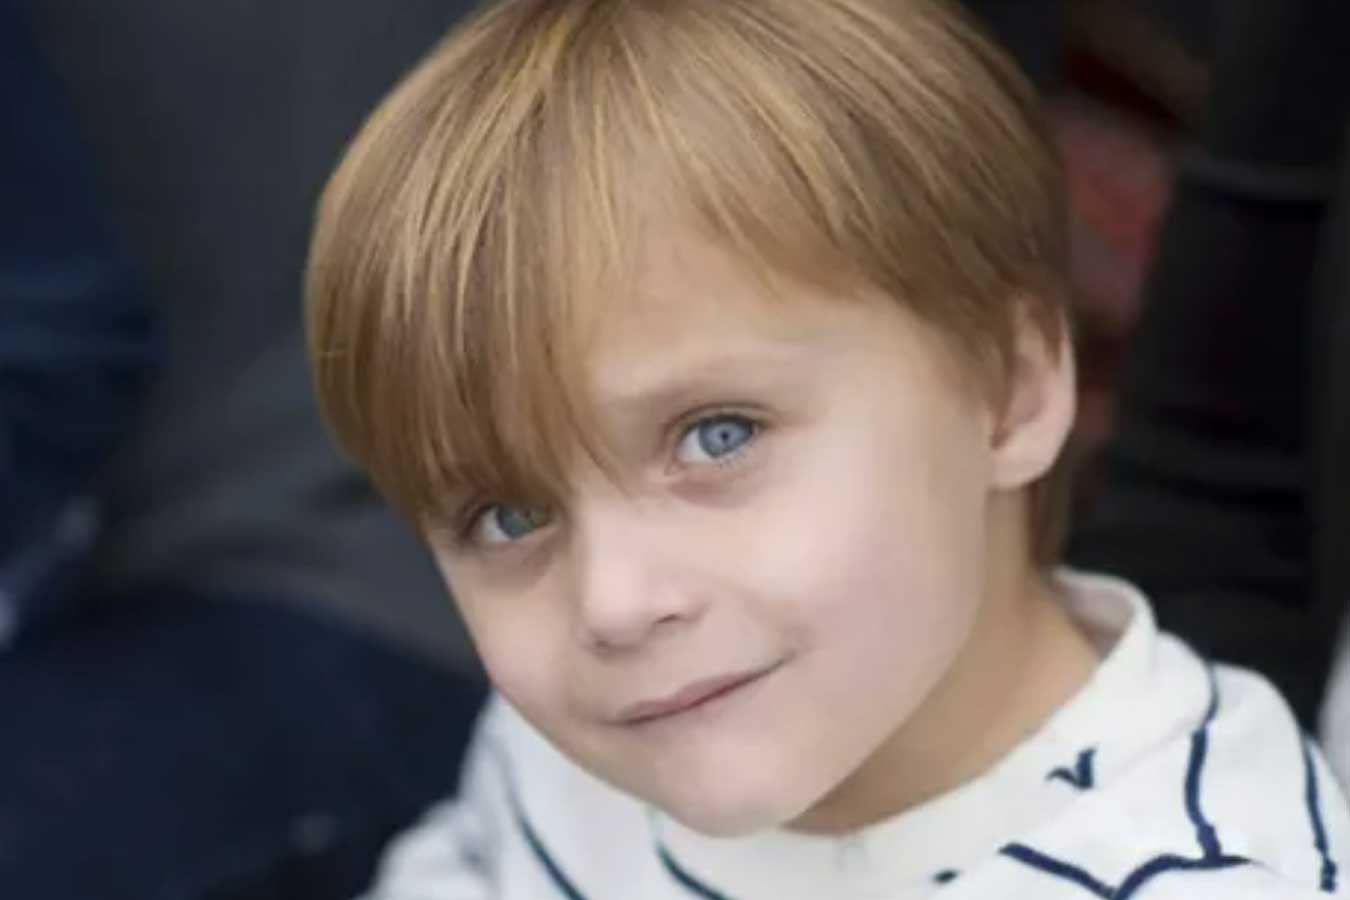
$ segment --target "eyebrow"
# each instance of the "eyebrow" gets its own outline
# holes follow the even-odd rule
[[[731,390],[761,390],[781,384],[784,374],[792,371],[794,363],[800,363],[800,345],[762,344],[723,349],[712,352],[694,351],[645,366],[620,385],[597,390],[597,408],[623,419],[647,415],[653,411],[688,405],[713,393]]]

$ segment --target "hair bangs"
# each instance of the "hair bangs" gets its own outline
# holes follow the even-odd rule
[[[492,5],[456,30],[382,103],[354,141],[321,201],[307,284],[311,350],[319,396],[336,434],[390,498],[421,526],[464,493],[536,505],[563,502],[578,452],[607,468],[609,456],[588,397],[587,351],[607,310],[631,296],[647,223],[662,219],[687,222],[741,255],[771,284],[782,276],[824,285],[840,296],[877,289],[929,321],[997,381],[1009,357],[1015,299],[1022,298],[1056,344],[1063,313],[1065,226],[1058,160],[1043,128],[1034,92],[1012,65],[948,4],[924,0],[509,0]]]
[[[630,294],[642,230],[637,220],[637,154],[629,151],[640,126],[623,83],[628,75],[615,46],[607,48],[616,66],[597,66],[577,46],[599,35],[598,23],[577,15],[575,5],[537,5],[531,30],[516,17],[490,13],[447,44],[460,50],[430,57],[368,122],[324,193],[308,276],[311,352],[328,417],[343,445],[369,469],[380,488],[421,527],[469,495],[544,506],[561,500],[578,451],[607,467],[608,452],[599,439],[586,389],[585,348],[609,301]],[[486,69],[471,52],[476,42],[500,44]]]

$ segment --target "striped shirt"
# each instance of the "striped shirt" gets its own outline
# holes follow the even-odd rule
[[[1138,898],[1142,900],[1304,898],[1349,894],[1350,813],[1320,754],[1303,735],[1285,703],[1265,680],[1249,672],[1207,663],[1176,638],[1158,631],[1147,601],[1129,584],[1104,577],[1064,572],[1067,602],[1074,617],[1103,647],[1105,658],[1088,683],[1042,727],[982,776],[928,803],[847,836],[826,837],[775,830],[735,839],[706,838],[590,776],[553,748],[500,698],[491,701],[479,725],[459,797],[438,807],[391,847],[368,900],[641,900],[918,900]]]

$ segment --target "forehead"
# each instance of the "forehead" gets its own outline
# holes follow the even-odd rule
[[[822,290],[772,275],[694,229],[675,225],[656,225],[645,229],[630,289],[599,304],[586,347],[592,392],[601,397],[629,393],[666,369],[727,365],[742,357],[781,359],[820,348],[834,338],[844,324],[848,299],[827,297]]]
[[[931,330],[896,302],[840,279],[833,286],[824,279],[812,282],[771,272],[692,228],[664,224],[646,229],[630,289],[621,296],[609,297],[597,307],[586,345],[588,394],[596,406],[659,394],[674,381],[712,381],[874,351],[895,356],[897,363],[930,357],[937,344]]]

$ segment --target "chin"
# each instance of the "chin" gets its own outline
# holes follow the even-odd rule
[[[710,837],[721,838],[734,838],[777,827],[790,820],[791,816],[780,815],[776,811],[755,806],[728,806],[724,804],[713,806],[697,803],[664,805],[662,810],[671,818],[690,829]]]
[[[785,791],[783,781],[750,779],[738,781],[730,775],[708,783],[690,779],[673,791],[651,800],[668,816],[688,828],[710,837],[733,838],[780,827],[793,821],[806,813],[819,798],[812,793]]]

